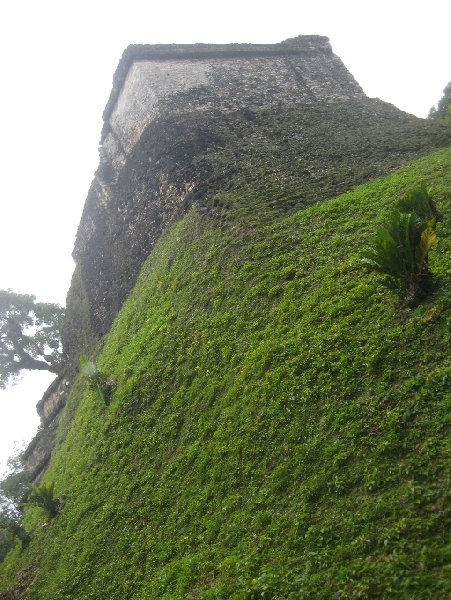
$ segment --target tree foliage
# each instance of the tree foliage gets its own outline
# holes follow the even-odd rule
[[[59,305],[51,303],[37,303],[33,295],[19,294],[9,290],[0,290],[0,389],[5,388],[8,383],[15,380],[22,370],[47,370],[55,373],[59,372],[62,362],[62,350],[60,340],[60,333],[64,311]]]
[[[20,520],[21,513],[19,509],[19,505],[24,499],[28,491],[29,487],[28,475],[24,470],[12,473],[6,476],[4,480],[0,482],[0,514],[16,521]]]
[[[433,107],[430,110],[428,117],[429,118],[443,124],[447,125],[451,125],[451,82],[449,82],[445,88],[443,94],[443,96],[437,104],[437,108]]]
[[[24,469],[21,455],[10,458],[8,464],[10,472],[0,483],[0,563],[13,545],[16,536],[20,539],[23,547],[27,546],[30,540],[30,536],[24,529],[21,523],[21,512],[19,507],[29,489],[28,476]]]

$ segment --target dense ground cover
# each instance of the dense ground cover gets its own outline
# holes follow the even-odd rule
[[[25,522],[33,537],[29,548],[21,552],[17,546],[0,569],[2,589],[20,588],[29,599],[210,599],[236,600],[302,598],[441,598],[447,595],[446,512],[446,405],[449,377],[445,359],[449,356],[449,204],[451,151],[443,149],[386,178],[379,179],[287,217],[271,211],[271,200],[248,189],[226,191],[216,199],[223,217],[213,219],[192,210],[160,239],[142,270],[139,280],[108,335],[97,359],[101,369],[118,382],[110,405],[105,407],[80,379],[75,382],[60,424],[59,439],[46,479],[55,481],[56,492],[65,499],[60,515],[44,528],[40,509],[29,509]],[[394,203],[420,181],[427,183],[444,218],[437,227],[439,242],[430,255],[430,267],[437,280],[437,292],[413,311],[402,307],[360,263],[360,254]]]

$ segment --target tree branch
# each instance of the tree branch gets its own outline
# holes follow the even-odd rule
[[[18,370],[26,369],[27,370],[46,370],[54,373],[58,373],[58,369],[53,365],[46,362],[35,359],[24,352],[20,353],[20,360],[16,364]]]

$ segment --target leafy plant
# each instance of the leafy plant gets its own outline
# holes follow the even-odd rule
[[[428,118],[436,121],[445,125],[451,125],[451,82],[449,82],[443,91],[443,95],[437,105],[437,108],[433,107],[431,108],[429,113]]]
[[[9,551],[13,547],[15,538],[16,536],[21,542],[22,548],[25,548],[29,545],[31,537],[29,533],[24,529],[20,522],[9,516],[0,513],[0,563],[2,562]]]
[[[22,506],[38,506],[42,507],[49,517],[52,518],[56,517],[60,509],[61,503],[60,499],[54,496],[54,482],[46,482],[38,486],[31,483],[32,491],[26,502],[22,503]]]
[[[83,353],[80,357],[81,374],[85,377],[88,387],[94,391],[99,399],[105,404],[108,405],[115,387],[115,383],[113,379],[108,379],[97,367],[95,363],[86,356]]]
[[[406,196],[399,201],[397,207],[400,213],[409,213],[414,212],[421,218],[427,220],[435,219],[435,221],[440,221],[442,217],[435,205],[425,185],[422,185],[412,190],[406,194]]]
[[[20,509],[20,502],[24,497],[28,488],[28,476],[24,468],[22,452],[9,459],[7,464],[9,472],[4,479],[0,481],[0,563],[4,559],[9,550],[13,547],[15,538],[19,538],[23,548],[27,547],[30,541],[30,536],[21,524],[22,515]]]
[[[8,473],[0,482],[0,514],[18,521],[21,515],[19,507],[20,503],[26,494],[29,487],[29,476],[24,467],[22,452],[8,459],[7,463]]]
[[[436,222],[440,217],[431,198],[425,188],[421,187],[409,193],[398,204],[398,210],[393,212],[387,225],[378,229],[373,248],[363,253],[362,260],[369,268],[383,275],[383,284],[389,289],[396,291],[405,301],[408,306],[416,306],[432,289],[432,277],[428,265],[428,253],[437,240],[435,228]]]

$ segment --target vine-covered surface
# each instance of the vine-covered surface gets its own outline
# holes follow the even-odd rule
[[[209,218],[192,209],[158,241],[95,361],[118,384],[107,407],[77,379],[61,419],[58,443],[45,479],[55,481],[55,493],[64,500],[59,515],[45,526],[38,508],[27,511],[26,526],[33,536],[29,548],[21,551],[18,544],[0,567],[1,587],[33,600],[214,599],[445,598],[448,590],[446,542],[446,394],[449,389],[449,253],[449,204],[451,150],[444,150],[412,163],[409,167],[291,215],[274,215],[267,198],[238,190],[226,191],[217,203],[226,210],[224,220]],[[439,241],[430,254],[429,266],[436,277],[436,292],[414,310],[398,306],[396,297],[380,286],[377,275],[366,272],[359,257],[392,207],[410,188],[425,181],[444,219],[437,226]]]

